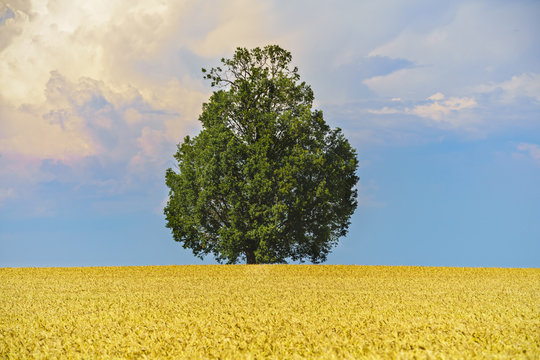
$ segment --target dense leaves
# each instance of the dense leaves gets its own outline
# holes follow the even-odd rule
[[[186,137],[175,155],[178,165],[177,171],[167,169],[166,184],[170,189],[169,200],[164,211],[174,239],[193,251],[198,256],[213,254],[219,262],[234,263],[243,258],[249,263],[283,263],[287,259],[317,262],[324,261],[331,248],[337,244],[338,238],[346,234],[350,218],[356,207],[357,160],[355,151],[339,129],[331,129],[324,120],[322,112],[312,109],[313,93],[310,87],[300,80],[297,68],[290,68],[291,54],[276,45],[250,50],[238,48],[232,59],[221,59],[223,66],[203,71],[216,89],[200,115],[203,130],[194,138]]]

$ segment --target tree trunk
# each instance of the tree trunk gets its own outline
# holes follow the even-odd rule
[[[246,253],[246,264],[256,264],[256,258],[253,250],[247,250]]]

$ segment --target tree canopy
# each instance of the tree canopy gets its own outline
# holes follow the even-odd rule
[[[165,207],[166,225],[171,231],[174,239],[200,257],[211,254],[220,262],[235,263],[244,259],[248,264],[261,263],[284,263],[288,260],[319,262],[325,261],[329,252],[347,232],[351,216],[357,206],[356,171],[358,164],[356,153],[339,128],[331,129],[324,120],[322,111],[312,109],[314,97],[311,87],[300,80],[297,68],[290,65],[292,58],[290,53],[276,45],[252,49],[238,48],[231,59],[221,59],[222,65],[202,72],[215,89],[208,102],[203,104],[199,119],[203,129],[193,138],[187,136],[179,146],[174,158],[179,162],[176,170],[166,170],[166,184],[170,189],[168,202]]]

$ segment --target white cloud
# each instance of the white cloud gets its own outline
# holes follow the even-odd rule
[[[219,14],[218,25],[205,35],[203,39],[191,43],[192,47],[197,54],[206,57],[215,57],[224,55],[233,48],[239,46],[251,48],[251,47],[268,45],[260,41],[268,37],[265,27],[265,22],[260,20],[268,15],[268,7],[262,2],[258,2],[243,0],[229,0],[226,7],[222,8]]]
[[[429,97],[428,96],[428,100],[436,101],[444,99],[445,95],[439,92],[435,94],[434,94]]]
[[[447,120],[449,115],[454,114],[460,111],[476,107],[477,105],[476,101],[472,98],[462,97],[463,98],[453,97],[443,101],[444,95],[440,93],[437,93],[427,98],[432,101],[424,105],[418,105],[410,110],[406,110],[407,113],[414,114],[419,116],[437,121]]]
[[[0,152],[5,156],[14,156],[18,155],[34,157],[43,159],[48,158],[54,158],[66,160],[92,155],[96,152],[95,145],[90,137],[84,133],[83,120],[69,110],[61,109],[53,110],[42,105],[30,105],[15,107],[0,100],[0,135]]]
[[[169,2],[146,0],[136,2],[99,0],[81,4],[65,0],[51,0],[47,2],[16,1],[0,5],[0,119],[0,151],[5,161],[23,158],[37,165],[29,168],[39,172],[39,162],[48,158],[75,167],[83,158],[96,157],[101,164],[139,164],[141,173],[144,167],[166,162],[175,143],[198,126],[197,119],[203,102],[208,99],[209,89],[197,72],[203,64],[196,64],[196,73],[188,71],[190,59],[178,55],[188,54],[213,57],[231,51],[243,42],[251,46],[264,36],[265,6],[246,0],[237,0],[233,3],[201,3],[195,0]],[[40,179],[35,172],[33,178]]]
[[[183,59],[175,57],[174,50],[187,49],[201,55],[210,56],[232,50],[243,39],[259,39],[264,7],[245,0],[238,0],[233,4],[200,5],[196,0],[169,2],[147,0],[139,2],[98,0],[79,5],[66,0],[52,0],[46,3],[15,2],[8,6],[14,15],[1,25],[3,33],[10,28],[16,28],[6,46],[0,48],[0,99],[2,103],[2,126],[9,129],[9,133],[3,132],[1,151],[64,159],[69,153],[76,157],[96,154],[98,138],[92,142],[81,118],[72,108],[90,102],[93,96],[103,96],[116,109],[123,108],[122,102],[138,101],[157,111],[180,114],[180,119],[164,119],[168,138],[179,140],[196,120],[202,104],[208,97],[208,91],[201,79],[191,80],[196,74],[174,72],[181,67]],[[171,67],[171,71],[157,75],[141,70],[142,65],[166,63],[171,62],[171,55],[179,65]],[[126,121],[132,125],[147,116],[134,107],[125,111]],[[91,121],[102,129],[113,129],[112,119],[100,114]],[[46,117],[52,113],[58,118],[61,112],[63,121],[52,124]],[[32,149],[24,149],[24,142]],[[42,154],[35,150],[38,146]]]
[[[540,165],[540,146],[536,144],[526,143],[521,143],[517,145],[517,150],[522,152],[526,154]]]
[[[487,93],[494,92],[498,90],[502,91],[501,97],[501,101],[506,104],[510,103],[519,98],[532,98],[539,102],[540,102],[540,73],[524,73],[519,75],[514,76],[509,80],[496,84],[481,85],[473,89],[477,92],[482,93]]]
[[[396,114],[404,112],[394,108],[391,108],[390,108],[386,106],[380,109],[369,109],[367,110],[368,112],[374,114],[381,115]]]
[[[442,81],[437,84],[432,81],[431,74],[424,68],[406,68],[391,73],[387,75],[377,76],[362,80],[362,83],[379,96],[387,98],[392,98],[397,97],[405,100],[426,98],[430,94],[432,94],[439,88]]]
[[[391,107],[385,106],[380,109],[371,109],[367,110],[369,113],[378,115],[405,114],[413,115],[432,120],[438,123],[450,124],[456,127],[463,127],[468,128],[469,124],[463,121],[464,119],[460,116],[462,112],[474,108],[478,105],[474,98],[464,97],[451,97],[445,100],[444,94],[437,92],[429,97],[424,101],[412,107]]]
[[[162,184],[163,171],[170,164],[176,143],[199,127],[197,119],[203,102],[208,100],[210,90],[200,74],[200,67],[217,64],[218,58],[232,52],[236,46],[252,46],[268,44],[266,7],[263,3],[244,0],[229,2],[201,2],[196,0],[164,1],[157,0],[121,1],[97,0],[84,3],[61,0],[37,2],[19,0],[0,4],[0,177],[0,198],[7,199],[14,194],[21,195],[21,201],[37,204],[37,197],[32,194],[42,182],[59,181],[100,193],[121,193],[149,181]],[[54,208],[54,201],[44,207]]]
[[[416,29],[412,26],[402,30],[390,40],[374,48],[368,55],[407,59],[417,66],[382,76],[378,76],[365,80],[364,84],[380,96],[389,97],[400,97],[413,100],[426,97],[438,89],[447,94],[462,94],[472,87],[489,81],[508,68],[536,68],[538,43],[536,35],[538,31],[538,4],[534,2],[523,2],[499,3],[495,6],[489,2],[477,1],[458,3],[454,16],[448,20],[428,29]]]
[[[197,117],[210,92],[209,86],[199,77],[199,68],[217,65],[219,57],[230,55],[236,46],[252,46],[277,43],[290,50],[304,80],[311,84],[325,112],[332,103],[348,114],[327,119],[338,123],[359,143],[381,143],[390,138],[401,144],[424,140],[426,129],[468,129],[475,120],[483,126],[488,123],[482,113],[488,107],[482,94],[494,92],[505,94],[504,101],[513,101],[521,96],[539,100],[537,60],[537,4],[522,2],[493,5],[486,1],[427,6],[424,1],[338,2],[307,2],[238,0],[219,2],[191,0],[167,1],[153,0],[129,1],[96,0],[82,3],[65,0],[34,1],[17,0],[0,7],[0,106],[0,178],[12,180],[0,182],[0,187],[24,194],[19,188],[31,182],[50,181],[61,173],[41,166],[45,161],[67,165],[74,171],[65,177],[100,187],[119,189],[132,178],[160,172],[183,136],[198,129]],[[362,60],[371,56],[403,60],[409,65],[405,68],[382,64],[371,72],[361,71]],[[342,79],[336,78],[331,71],[341,66],[348,70]],[[360,122],[358,116],[371,107],[367,119]],[[470,91],[479,84],[485,84],[483,91]],[[373,74],[388,74],[364,79]],[[509,106],[507,113],[518,112]],[[347,110],[346,102],[355,103]],[[515,73],[502,73],[511,68]]]

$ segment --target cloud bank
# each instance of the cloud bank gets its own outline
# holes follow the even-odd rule
[[[163,170],[170,165],[175,146],[185,135],[197,132],[201,104],[208,99],[210,89],[200,76],[200,67],[216,66],[218,58],[230,55],[237,46],[253,47],[276,43],[291,51],[304,79],[312,85],[319,105],[333,126],[340,126],[357,146],[407,144],[437,140],[446,133],[483,136],[517,127],[531,131],[539,128],[540,82],[538,4],[530,1],[504,2],[458,2],[443,5],[419,0],[407,2],[389,0],[375,3],[339,0],[334,3],[236,0],[224,2],[187,0],[177,1],[144,0],[135,2],[98,0],[82,4],[63,0],[38,1],[18,0],[0,4],[0,206],[29,195],[42,184],[56,182],[89,192],[120,193],[149,186],[162,187]],[[516,142],[535,143],[535,138]]]
[[[60,0],[45,1],[19,1],[0,4],[0,169],[0,198],[12,199],[24,191],[16,191],[14,187],[30,188],[46,181],[59,181],[76,185],[107,186],[114,192],[125,191],[145,178],[161,176],[164,168],[169,165],[176,144],[187,134],[198,129],[197,118],[203,102],[208,99],[209,89],[201,80],[199,68],[240,45],[255,46],[264,35],[263,4],[240,0],[224,3],[202,2],[189,0],[173,2],[155,1],[94,1],[83,4]],[[58,166],[67,166],[71,171],[59,171]]]

